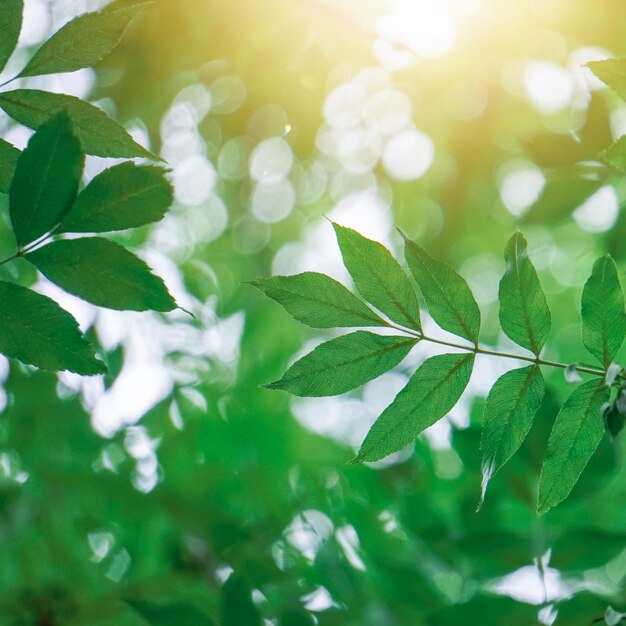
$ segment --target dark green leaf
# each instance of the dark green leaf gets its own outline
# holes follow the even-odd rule
[[[103,171],[95,177],[80,194],[74,205],[62,221],[59,232],[106,232],[136,227],[160,220],[173,202],[173,194],[172,187],[166,179],[164,169],[152,166],[138,166],[131,162],[126,162]]]
[[[56,371],[67,370],[84,375],[100,374],[105,371],[103,363],[95,358],[93,349],[83,336],[74,318],[51,299],[26,288],[8,282],[0,282],[0,353],[46,370]]]
[[[8,193],[15,170],[16,165],[21,153],[19,150],[9,143],[1,139],[0,140],[0,193]]]
[[[598,78],[615,91],[622,99],[626,100],[626,58],[616,58],[599,61],[589,62],[587,65]]]
[[[603,419],[606,430],[612,439],[615,439],[623,429],[626,422],[626,415],[619,410],[616,402],[612,402],[605,406],[603,410]]]
[[[160,278],[154,275],[145,263],[120,245],[103,238],[93,237],[52,242],[26,255],[25,258],[35,265],[47,278],[68,292],[96,305],[113,309],[142,311],[146,310],[169,311],[176,308],[176,304]]]
[[[376,421],[365,438],[355,462],[375,461],[400,450],[415,440],[420,433],[443,417],[454,407],[464,390],[470,378],[475,356],[471,354],[447,354],[431,357],[422,364],[404,387]]]
[[[503,331],[510,339],[538,356],[548,336],[551,325],[551,315],[535,269],[527,255],[527,243],[522,234],[518,232],[509,241],[505,249],[506,271],[500,282],[499,294],[500,304],[499,318]]]
[[[336,338],[320,345],[289,368],[280,380],[270,384],[267,388],[287,391],[295,395],[313,397],[337,395],[353,389],[385,373],[400,363],[416,343],[417,339],[399,336],[383,336],[363,331],[359,331]]]
[[[136,5],[95,13],[89,13],[78,16],[55,33],[42,45],[19,75],[21,77],[36,76],[54,73],[71,72],[94,65],[103,59],[111,50],[117,46],[130,22],[146,5]]]
[[[196,608],[188,604],[177,603],[167,604],[154,604],[150,602],[130,601],[127,603],[148,622],[152,626],[213,626],[214,622]]]
[[[415,243],[406,239],[405,254],[408,265],[426,301],[431,316],[440,327],[456,335],[466,338],[473,343],[477,343],[481,320],[479,308],[470,289],[465,280],[447,265],[436,260],[431,257]]]
[[[610,255],[606,255],[596,261],[593,266],[592,273],[585,285],[582,296],[582,333],[583,341],[590,353],[596,357],[606,369],[614,359],[626,336],[626,314],[624,308],[624,298],[615,263]]]
[[[592,380],[578,387],[568,398],[558,414],[549,439],[547,452],[541,474],[539,486],[538,511],[541,515],[558,504],[568,496],[600,442],[604,432],[600,408],[609,400],[610,391],[601,380]]]
[[[251,589],[247,582],[239,576],[232,574],[222,588],[221,609],[221,626],[261,626],[262,621],[258,610],[252,600]]]
[[[145,157],[157,159],[157,157],[135,142],[122,126],[110,118],[100,109],[89,103],[68,95],[28,89],[27,88],[0,93],[0,107],[12,118],[28,127],[36,129],[58,112],[65,110],[70,116],[74,131],[85,153],[102,157]]]
[[[365,299],[394,321],[408,328],[421,330],[419,307],[415,293],[404,271],[388,250],[379,243],[368,239],[351,229],[333,224],[344,262],[354,281],[356,288]]]
[[[35,240],[55,227],[71,207],[76,197],[84,163],[84,155],[73,132],[70,120],[65,114],[59,114],[43,125],[31,138],[26,148],[19,157],[10,189],[10,216],[18,245],[23,246]]]
[[[297,320],[312,327],[319,328],[372,326],[385,326],[384,322],[376,314],[345,287],[328,276],[314,272],[306,272],[292,276],[277,276],[250,283],[280,304]]]
[[[282,616],[279,621],[278,626],[315,626],[315,622],[311,614],[305,611],[300,611],[298,612],[290,612]]]
[[[506,372],[494,385],[487,398],[484,415],[481,445],[482,455],[482,499],[484,497],[489,481],[519,448],[531,429],[534,417],[542,402],[545,390],[544,379],[538,366],[532,365],[527,367]]]
[[[0,5],[0,43],[0,72],[4,69],[17,44],[22,24],[23,4],[23,0],[1,0]]]

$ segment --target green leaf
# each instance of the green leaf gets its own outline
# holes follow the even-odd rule
[[[20,123],[34,129],[38,128],[53,116],[63,110],[67,111],[72,121],[73,128],[84,152],[88,154],[103,157],[143,157],[158,159],[156,156],[135,142],[125,129],[118,123],[107,116],[103,111],[91,104],[73,96],[28,89],[19,89],[0,93],[0,106],[7,114]]]
[[[316,623],[310,613],[303,611],[299,611],[297,612],[290,612],[283,615],[278,622],[278,626],[315,626]]]
[[[221,626],[261,626],[262,622],[260,614],[252,599],[251,589],[247,582],[236,574],[232,574],[222,588],[221,607]]]
[[[168,311],[176,308],[176,304],[160,278],[154,275],[145,263],[120,245],[103,238],[92,237],[52,242],[26,255],[25,258],[50,280],[68,292],[96,305],[113,309],[143,311],[147,310]]]
[[[128,604],[148,622],[152,626],[213,626],[214,622],[207,616],[194,607],[188,604],[177,603],[165,604],[157,604],[149,602],[135,601],[128,601]]]
[[[4,140],[0,139],[0,193],[8,193],[14,174],[16,165],[21,153],[22,152]]]
[[[51,299],[26,288],[8,282],[0,282],[0,353],[42,369],[54,371],[67,370],[84,375],[100,374],[105,371],[104,364],[96,358],[93,350],[80,331],[77,323],[74,318]]]
[[[405,254],[408,265],[424,297],[431,316],[440,327],[454,334],[467,339],[476,344],[478,340],[481,319],[479,308],[469,287],[463,278],[447,265],[432,258],[416,244],[405,238]]]
[[[37,51],[19,75],[21,77],[37,76],[54,73],[70,72],[95,65],[117,46],[130,22],[146,5],[141,3],[118,9],[80,15],[68,23],[50,37]]]
[[[337,224],[333,224],[344,263],[352,277],[359,293],[369,302],[395,322],[409,328],[421,330],[419,307],[415,293],[404,271],[388,250],[380,243],[367,239],[355,231]]]
[[[316,328],[375,326],[386,326],[385,322],[381,319],[343,285],[326,275],[314,272],[307,272],[290,276],[280,276],[254,281],[251,284],[283,306],[295,319],[309,326]]]
[[[4,69],[17,44],[22,24],[23,4],[23,0],[2,0],[0,3],[0,32],[2,35],[0,38],[0,72]]]
[[[415,440],[420,433],[446,415],[456,405],[468,382],[473,368],[474,354],[447,354],[431,357],[422,364],[404,387],[376,421],[365,438],[355,462],[375,461],[400,450]]]
[[[604,432],[600,408],[609,400],[611,390],[600,380],[592,380],[578,387],[568,398],[558,414],[549,439],[547,452],[541,473],[539,485],[538,512],[542,514],[563,501],[570,493],[600,442]]]
[[[535,269],[527,255],[527,242],[521,233],[517,232],[510,239],[505,248],[506,271],[500,282],[499,294],[500,304],[499,319],[504,333],[513,341],[538,356],[548,336],[551,325],[551,315]]]
[[[605,255],[597,260],[594,264],[591,275],[584,287],[582,297],[582,333],[583,341],[589,352],[599,360],[606,369],[612,363],[626,336],[626,314],[624,308],[624,298],[615,263],[610,255]]]
[[[31,138],[26,148],[19,157],[10,189],[9,205],[12,225],[19,247],[30,243],[56,226],[73,204],[76,197],[84,163],[84,155],[73,132],[70,120],[65,114],[59,114],[43,125]]]
[[[615,91],[622,99],[626,100],[626,58],[616,58],[599,61],[589,62],[587,65],[598,78]]]
[[[609,164],[621,172],[626,172],[626,135],[623,135],[614,142],[607,148],[600,153],[600,157]]]
[[[267,386],[271,389],[283,390],[295,395],[313,397],[337,395],[353,389],[385,373],[401,362],[418,340],[404,336],[383,336],[363,331],[358,331],[331,340],[318,346],[311,352],[291,366],[281,379]]]
[[[80,194],[75,203],[62,221],[59,232],[106,232],[137,227],[160,220],[173,202],[173,189],[165,177],[165,172],[162,168],[151,166],[139,166],[131,162],[126,162],[105,170],[94,178]]]
[[[539,367],[534,364],[524,368],[512,370],[501,376],[491,389],[487,398],[484,414],[481,444],[482,456],[482,491],[481,502],[484,498],[489,481],[497,472],[517,451],[530,431],[534,417],[542,402],[545,391],[545,383]]]

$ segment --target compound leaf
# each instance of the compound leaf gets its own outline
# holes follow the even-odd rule
[[[84,375],[102,374],[105,370],[104,364],[96,358],[93,350],[82,334],[75,319],[51,299],[26,288],[8,282],[0,282],[0,353],[42,369],[54,371],[67,370]]]
[[[0,3],[0,32],[2,35],[0,38],[0,72],[3,70],[16,47],[21,29],[22,24],[23,6],[23,0],[2,0]]]
[[[73,96],[30,89],[19,89],[0,93],[0,107],[10,116],[18,122],[33,129],[37,129],[50,118],[64,109],[71,118],[74,131],[84,152],[88,154],[103,157],[145,157],[158,160],[156,156],[135,142],[125,129],[118,123],[107,116],[102,110],[91,104]]]
[[[431,257],[415,243],[405,238],[405,256],[409,267],[424,297],[431,316],[440,327],[456,335],[463,337],[475,344],[477,344],[481,318],[479,308],[469,287],[463,278],[447,265],[436,260]]]
[[[297,320],[309,326],[316,328],[375,326],[386,326],[385,322],[344,286],[326,275],[314,272],[306,272],[291,276],[280,276],[254,281],[251,284],[279,303]]]
[[[313,397],[337,395],[353,389],[385,373],[400,363],[418,340],[404,336],[383,336],[364,331],[358,331],[331,340],[318,346],[311,352],[291,366],[279,381],[270,384],[267,388],[284,390],[295,395]]]
[[[527,242],[521,233],[517,232],[510,239],[505,248],[506,271],[500,282],[499,294],[500,304],[499,318],[503,331],[511,340],[538,356],[548,336],[551,325],[551,315],[535,269],[527,255]]]
[[[15,170],[16,165],[21,153],[22,152],[4,140],[0,139],[0,193],[8,193]]]
[[[171,626],[175,624],[177,626],[213,626],[214,622],[207,616],[191,605],[181,603],[161,604],[139,601],[128,601],[128,604],[138,613],[152,626]]]
[[[484,414],[481,444],[482,456],[482,493],[481,500],[484,498],[489,481],[497,472],[518,450],[531,429],[534,417],[540,407],[545,391],[545,383],[539,367],[534,364],[524,368],[509,371],[499,378],[488,394]]]
[[[583,341],[590,353],[596,357],[606,369],[611,364],[623,342],[626,335],[626,314],[624,308],[624,298],[615,263],[610,255],[605,255],[597,260],[594,264],[591,275],[584,287],[582,298],[582,333]]]
[[[118,310],[128,310],[143,311],[147,310],[168,311],[176,308],[176,304],[160,278],[154,275],[144,262],[121,246],[104,238],[92,237],[52,242],[25,256],[36,268],[50,280],[68,292],[95,305]]]
[[[539,484],[538,511],[541,515],[558,504],[568,496],[600,442],[604,432],[601,414],[602,406],[609,400],[610,390],[602,380],[592,380],[578,387],[568,398],[558,414],[550,435],[546,457],[542,469]]]
[[[48,121],[32,136],[27,146],[18,159],[10,190],[9,204],[11,221],[18,245],[22,246],[35,240],[56,226],[72,205],[76,197],[84,163],[84,155],[73,132],[70,120],[65,114],[59,114]]]
[[[397,395],[393,401],[378,418],[364,440],[355,462],[375,461],[400,450],[417,438],[420,433],[446,415],[456,405],[470,378],[474,361],[474,354],[447,354],[431,357],[420,366],[403,389]]]
[[[408,328],[421,330],[419,307],[415,293],[404,271],[388,250],[381,244],[364,237],[354,230],[339,225],[333,224],[344,263],[354,281],[356,288],[363,297],[392,320]]]
[[[96,64],[118,45],[131,20],[144,8],[145,4],[136,4],[118,9],[80,15],[68,23],[50,37],[37,51],[19,75],[21,77],[36,76],[54,73],[71,72]]]
[[[105,170],[94,178],[80,194],[75,203],[63,220],[60,226],[59,232],[106,232],[136,227],[160,220],[173,202],[173,192],[171,186],[165,177],[165,171],[161,168],[153,166],[139,166],[131,162],[126,162]]]

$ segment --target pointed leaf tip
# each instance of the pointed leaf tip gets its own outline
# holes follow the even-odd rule
[[[430,314],[437,324],[445,330],[468,340],[473,344],[477,344],[480,329],[481,317],[478,305],[466,281],[449,266],[432,258],[425,251],[412,241],[405,239],[405,258],[425,300]]]
[[[514,342],[539,356],[549,334],[551,326],[551,316],[544,293],[541,287],[537,273],[527,254],[527,243],[523,235],[518,231],[509,240],[505,248],[506,271],[500,282],[499,291],[500,308],[499,313],[500,323],[505,334]]]

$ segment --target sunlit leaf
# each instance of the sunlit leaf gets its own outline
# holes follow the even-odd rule
[[[0,72],[4,69],[17,44],[22,24],[23,4],[23,0],[2,0],[0,3],[0,33],[3,33],[0,37]]]
[[[626,58],[615,58],[598,61],[593,61],[586,64],[596,76],[603,82],[615,91],[622,99],[626,100]]]
[[[474,361],[474,354],[447,354],[431,357],[422,364],[392,402],[379,417],[368,433],[355,460],[357,462],[375,461],[400,450],[415,440],[420,433],[443,417],[454,407],[464,390],[470,378]]]
[[[32,263],[50,280],[70,293],[96,305],[113,309],[142,311],[146,310],[169,311],[176,308],[176,304],[160,278],[154,275],[145,263],[120,245],[100,237],[84,238],[58,241],[50,243],[26,255],[26,259]]]
[[[430,315],[441,328],[469,340],[473,343],[477,343],[479,334],[481,317],[479,308],[469,287],[463,278],[447,265],[436,260],[431,257],[415,243],[405,238],[405,254],[408,265],[425,299]]]
[[[173,199],[172,187],[166,179],[164,169],[152,166],[138,166],[131,162],[126,162],[105,170],[94,178],[80,194],[75,203],[62,222],[59,232],[106,232],[136,227],[160,220],[172,203]]]
[[[37,51],[20,74],[21,77],[36,76],[54,73],[71,72],[94,65],[100,61],[114,48],[118,45],[131,20],[144,8],[147,4],[136,4],[118,9],[80,15],[68,23],[50,37]]]
[[[356,287],[363,298],[380,310],[393,321],[406,327],[419,330],[421,326],[420,321],[419,307],[415,293],[404,271],[388,250],[380,243],[367,239],[355,231],[337,224],[333,224],[344,262],[354,281]]]
[[[1,139],[0,140],[0,193],[8,193],[18,159],[21,153],[19,150],[9,143]]]
[[[63,114],[59,114],[43,125],[31,138],[26,148],[19,157],[10,189],[10,212],[11,220],[18,244],[22,246],[33,241],[49,231],[62,219],[72,205],[76,197],[84,163],[84,155],[74,134],[69,118]]]
[[[490,391],[485,406],[481,444],[482,458],[482,499],[484,497],[489,481],[497,472],[517,451],[529,432],[535,415],[540,407],[545,391],[545,386],[542,374],[538,366],[531,365],[524,368],[509,371],[499,378]]]
[[[551,325],[551,315],[535,269],[528,257],[526,239],[518,232],[511,237],[505,248],[506,271],[500,282],[499,294],[500,304],[499,318],[503,331],[510,339],[538,356],[548,336]]]
[[[604,367],[608,368],[614,359],[626,336],[626,313],[624,307],[624,297],[620,283],[616,266],[610,255],[606,255],[596,261],[593,266],[592,273],[585,285],[582,296],[582,333],[583,341],[589,352],[597,358]]]
[[[618,170],[622,172],[626,172],[626,135],[619,138],[604,150],[602,151],[600,155],[605,161]]]
[[[292,365],[280,380],[267,386],[271,389],[280,389],[299,396],[328,396],[340,394],[355,388],[383,374],[400,363],[416,343],[417,339],[399,336],[382,336],[363,331],[358,331],[331,340],[318,346],[314,350]]]
[[[152,626],[213,626],[214,622],[207,616],[194,607],[188,604],[178,603],[163,604],[157,603],[138,601],[129,601],[128,604],[148,622]]]
[[[259,612],[252,600],[251,588],[247,582],[238,575],[232,574],[222,588],[221,609],[221,626],[261,626],[262,620]]]
[[[29,89],[19,89],[0,93],[0,107],[12,118],[28,127],[36,129],[58,112],[65,110],[71,118],[74,131],[85,153],[103,157],[139,157],[158,158],[135,142],[125,129],[118,123],[110,118],[100,109],[89,103],[68,95]]]
[[[601,380],[592,380],[578,387],[568,398],[558,414],[549,439],[547,452],[540,478],[538,504],[538,511],[541,515],[558,504],[568,496],[600,442],[604,432],[600,408],[609,400],[610,391]]]
[[[373,326],[382,326],[386,325],[376,314],[345,287],[326,275],[314,272],[306,272],[297,275],[289,276],[277,276],[267,279],[261,279],[250,283],[281,305],[297,320],[309,326],[319,328]]]
[[[85,375],[99,374],[105,371],[103,363],[96,359],[93,349],[84,338],[74,318],[51,299],[26,288],[8,282],[0,282],[0,353],[43,369],[55,371],[66,370]]]

